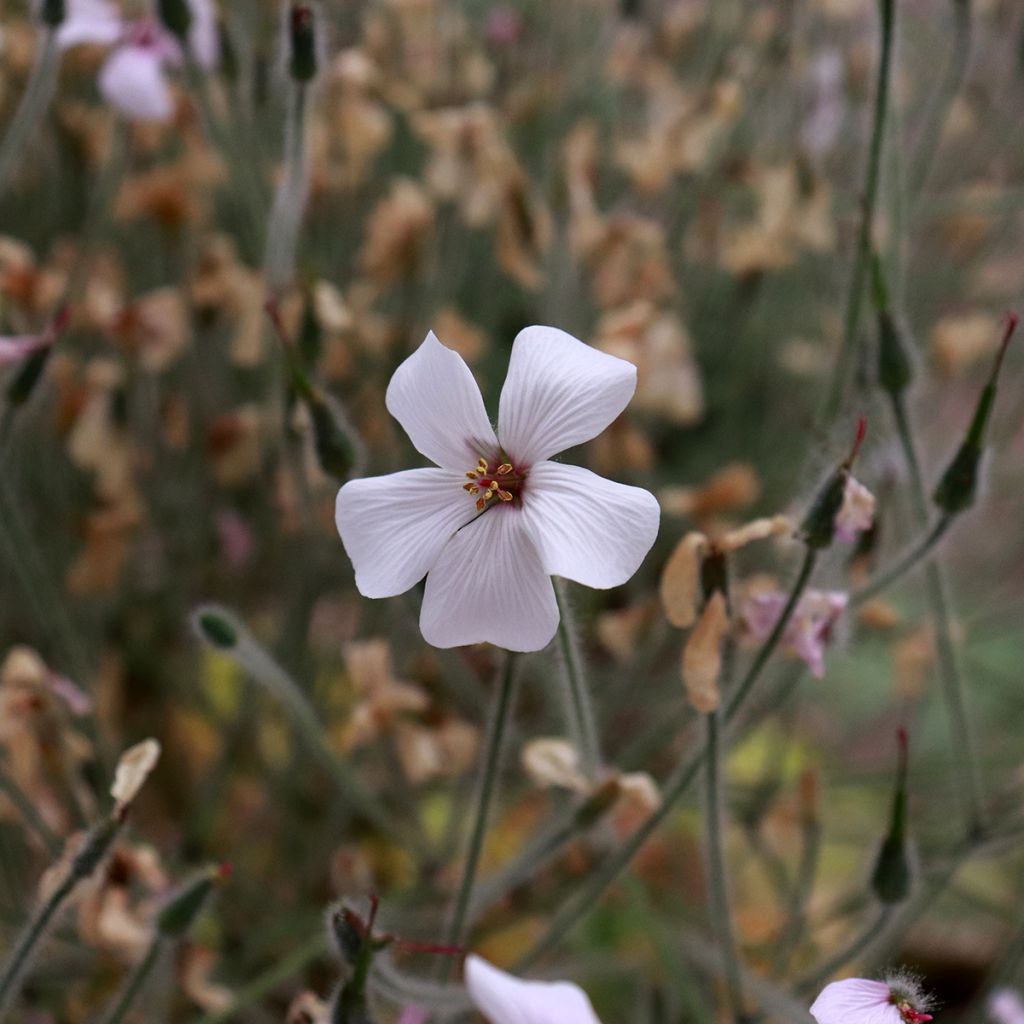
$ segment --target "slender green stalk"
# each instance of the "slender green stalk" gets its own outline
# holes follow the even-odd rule
[[[873,230],[881,175],[882,157],[891,73],[895,0],[879,0],[881,41],[881,48],[878,66],[872,129],[859,229],[851,282],[844,315],[841,345],[833,371],[822,415],[824,426],[831,425],[840,409],[858,341],[861,316],[871,254]]]
[[[793,952],[798,946],[806,924],[806,912],[817,874],[821,845],[822,830],[816,815],[811,814],[803,823],[802,847],[800,859],[788,909],[787,918],[778,942],[772,970],[778,976],[785,972]]]
[[[851,962],[861,957],[871,949],[891,919],[895,908],[889,904],[881,908],[864,929],[853,938],[848,945],[797,983],[797,991],[804,994],[816,991],[838,971]]]
[[[50,827],[40,814],[31,800],[14,779],[0,769],[0,789],[14,805],[25,821],[40,840],[52,858],[60,857],[63,847],[63,841]]]
[[[465,924],[490,816],[491,807],[496,792],[501,751],[507,726],[510,718],[516,673],[516,659],[514,654],[508,652],[502,667],[493,709],[484,746],[482,771],[473,823],[461,881],[454,908],[447,930],[445,944],[451,946],[458,945],[462,941]]]
[[[923,194],[941,139],[942,133],[954,103],[962,87],[970,61],[972,34],[972,0],[951,0],[953,27],[951,52],[942,80],[932,94],[922,120],[923,125],[913,152],[909,174],[910,194],[919,199]]]
[[[558,633],[561,667],[569,719],[570,734],[579,754],[582,773],[589,780],[595,780],[601,761],[596,718],[574,628],[571,605],[564,583],[556,580],[555,592],[560,614]]]
[[[725,816],[723,787],[722,712],[721,707],[706,715],[706,825],[707,857],[706,868],[710,895],[709,908],[712,920],[712,929],[722,952],[725,984],[731,1019],[737,1022],[744,1020],[744,999],[741,963],[733,927],[725,861],[724,826]]]
[[[589,875],[581,887],[555,914],[547,930],[516,964],[517,971],[525,969],[554,947],[593,909],[600,898],[629,866],[638,852],[669,817],[697,774],[705,755],[704,747],[699,747],[680,762],[663,784],[661,804],[622,845]],[[741,684],[726,709],[725,724],[730,724],[742,709],[756,682],[781,638],[802,594],[810,579],[816,560],[816,550],[808,547],[799,573],[775,628],[759,649]]]
[[[101,1019],[100,1024],[121,1024],[125,1016],[134,1004],[160,958],[163,946],[162,936],[157,936],[151,942],[142,960],[134,967],[123,988],[111,1006]]]
[[[872,580],[850,596],[849,607],[854,608],[883,592],[915,567],[930,554],[951,526],[954,517],[943,515],[926,535],[890,568]]]
[[[285,129],[285,166],[283,178],[275,196],[268,227],[265,266],[267,285],[271,295],[276,295],[291,282],[294,275],[298,237],[309,189],[306,114],[308,86],[305,82],[293,82],[290,87],[289,104]]]
[[[942,688],[952,733],[951,752],[955,752],[954,772],[970,835],[979,835],[983,828],[983,790],[977,750],[966,707],[964,682],[959,667],[953,636],[946,582],[941,567],[935,559],[928,559],[925,566],[926,590],[936,634],[936,644]],[[922,526],[927,523],[928,511],[926,491],[910,419],[902,395],[892,397],[892,407],[902,450],[909,470],[915,515]]]
[[[36,54],[32,69],[19,105],[0,145],[0,197],[6,192],[10,178],[19,160],[23,157],[32,133],[43,117],[55,91],[60,60],[56,26],[44,29],[43,41]]]

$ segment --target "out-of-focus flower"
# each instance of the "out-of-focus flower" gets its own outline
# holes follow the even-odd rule
[[[934,326],[930,334],[930,344],[939,371],[946,377],[954,377],[981,360],[990,358],[996,352],[1002,332],[999,319],[987,312],[973,311],[941,318]]]
[[[102,96],[121,114],[131,120],[164,121],[171,117],[174,107],[170,86],[165,73],[167,67],[180,64],[184,58],[179,40],[151,14],[130,21],[124,18],[118,5],[110,0],[69,0],[65,19],[58,32],[58,44],[65,49],[84,44],[93,44],[114,47],[100,70],[98,83]],[[211,0],[188,0],[192,18],[188,44],[193,56],[202,66],[211,67],[216,63],[218,52],[216,13]]]
[[[372,281],[380,285],[388,285],[413,271],[417,265],[425,242],[433,228],[435,216],[432,202],[422,187],[415,181],[403,178],[394,182],[388,196],[381,200],[368,217],[365,242],[360,253],[360,264]]]
[[[31,335],[0,337],[0,367],[10,366],[19,362],[37,352],[51,346],[55,340],[54,336],[45,333],[37,335]]]
[[[926,1011],[930,1004],[914,980],[902,976],[886,981],[876,981],[854,978],[831,983],[822,991],[810,1008],[810,1012],[819,1024],[918,1024],[934,1019]]]
[[[327,1004],[313,993],[306,990],[295,998],[288,1009],[286,1017],[286,1024],[328,1024],[330,1017],[330,1009]]]
[[[472,1001],[491,1024],[600,1024],[587,995],[575,984],[563,981],[553,982],[524,981],[495,967],[476,955],[470,955],[465,964],[465,980]]]
[[[180,953],[177,966],[178,977],[183,991],[195,1005],[205,1012],[213,1014],[225,1011],[233,1001],[233,994],[229,988],[211,981],[210,976],[218,965],[218,955],[212,950],[189,943]]]
[[[856,540],[858,533],[870,529],[874,521],[876,501],[875,496],[850,474],[846,481],[842,504],[835,520],[836,536],[845,543],[851,543]]]
[[[755,502],[761,494],[761,482],[754,468],[749,463],[729,463],[713,474],[703,485],[696,487],[667,487],[659,491],[659,498],[663,511],[669,514],[690,516],[698,520],[722,512],[745,507]]]
[[[1019,992],[1008,988],[1001,988],[992,992],[987,1002],[987,1012],[994,1024],[1024,1024],[1024,1003]]]
[[[118,811],[127,808],[133,801],[158,761],[161,751],[160,744],[155,740],[150,738],[135,745],[122,754],[116,766],[115,778],[110,791],[114,799]]]
[[[813,105],[800,130],[800,140],[807,152],[820,157],[830,152],[838,139],[847,106],[844,90],[844,66],[841,53],[835,48],[824,51],[815,57],[810,67],[811,90],[813,95]]]
[[[394,373],[387,392],[387,406],[421,452],[438,466],[348,482],[337,495],[337,525],[355,569],[357,588],[367,598],[402,594],[428,573],[420,626],[427,641],[441,648],[488,641],[515,651],[539,650],[548,644],[557,629],[559,614],[550,575],[558,575],[600,589],[621,585],[635,573],[658,533],[659,511],[656,499],[645,490],[608,481],[582,468],[553,463],[550,456],[594,437],[622,412],[635,389],[636,371],[631,364],[597,351],[556,328],[535,326],[523,329],[514,341],[508,376],[501,395],[497,435],[488,420],[480,392],[465,362],[432,334]]]
[[[846,608],[848,596],[845,592],[809,590],[800,600],[782,636],[782,650],[806,663],[816,678],[823,678],[825,674],[825,651],[838,619]],[[788,596],[780,590],[753,585],[741,600],[739,618],[754,640],[762,643],[770,634],[781,614]]]

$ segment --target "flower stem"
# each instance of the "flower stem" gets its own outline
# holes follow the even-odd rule
[[[883,932],[895,909],[891,904],[882,907],[865,928],[853,938],[847,946],[796,984],[799,993],[808,993],[817,989],[842,968],[868,951]]]
[[[473,824],[460,886],[446,935],[445,945],[454,946],[461,942],[480,859],[483,849],[491,807],[496,789],[501,750],[510,715],[516,675],[516,656],[510,652],[505,657],[501,672],[483,752],[482,774]]]
[[[45,821],[31,800],[14,779],[0,769],[0,789],[17,809],[29,826],[36,834],[50,855],[55,858],[60,856],[63,846],[62,841]]]
[[[21,101],[0,146],[0,197],[6,192],[10,177],[20,158],[25,155],[25,148],[35,128],[44,115],[54,93],[60,61],[56,27],[49,27],[44,30],[43,41],[37,52]]]
[[[580,755],[580,765],[583,775],[589,780],[594,780],[601,762],[596,718],[584,670],[572,617],[571,602],[563,581],[557,580],[555,587],[555,592],[560,614],[558,633],[562,672],[567,704],[571,737]]]
[[[109,1010],[101,1019],[100,1024],[120,1024],[132,1006],[159,960],[163,945],[162,937],[157,936],[151,942],[143,958],[133,969],[122,990]]]
[[[547,930],[516,964],[516,971],[523,971],[551,949],[582,919],[593,909],[597,901],[628,867],[638,852],[669,816],[697,774],[705,754],[704,748],[697,748],[678,764],[663,785],[661,804],[620,847],[615,850],[586,880],[579,890],[556,912]],[[811,576],[816,560],[816,550],[807,547],[801,568],[779,620],[772,632],[763,643],[725,712],[725,724],[730,724],[741,710],[782,635]]]
[[[858,237],[851,282],[845,311],[841,344],[832,375],[822,416],[825,426],[831,424],[840,410],[846,385],[857,344],[868,268],[870,260],[874,221],[879,189],[891,70],[894,14],[895,0],[879,0],[881,45],[876,84],[872,131]]]
[[[849,607],[854,608],[881,593],[921,562],[934,548],[944,536],[952,523],[953,517],[944,514],[926,535],[889,569],[850,596]]]
[[[724,828],[722,725],[722,710],[719,708],[705,716],[706,726],[706,811],[707,873],[710,897],[709,908],[712,920],[712,929],[722,953],[726,991],[732,1020],[738,1022],[744,1020],[744,1000],[741,963],[733,929],[725,861]]]
[[[928,559],[925,565],[926,591],[936,634],[936,644],[942,688],[952,733],[951,751],[956,753],[955,775],[967,823],[967,835],[978,836],[984,828],[981,775],[977,751],[966,707],[964,682],[960,671],[955,647],[945,578],[940,564],[934,559]],[[926,524],[928,514],[925,488],[910,419],[901,395],[892,397],[892,407],[900,442],[910,475],[912,498],[916,517],[922,525]]]

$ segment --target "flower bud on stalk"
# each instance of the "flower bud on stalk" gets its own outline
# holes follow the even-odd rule
[[[807,546],[819,550],[830,546],[836,534],[836,519],[844,502],[851,469],[862,445],[866,432],[866,421],[863,416],[858,419],[857,432],[853,446],[848,456],[837,468],[815,498],[800,527],[800,532]]]
[[[66,11],[66,5],[65,0],[44,0],[40,15],[42,23],[51,28],[57,28],[64,22]]]
[[[157,10],[159,18],[163,25],[185,45],[192,22],[192,13],[187,0],[157,0]]]
[[[289,20],[290,42],[289,73],[294,80],[301,83],[307,83],[315,77],[317,71],[316,34],[315,16],[311,3],[293,3],[290,11]]]
[[[891,311],[888,294],[883,275],[880,261],[876,255],[872,262],[874,297],[878,323],[878,354],[877,373],[879,385],[895,399],[907,389],[913,377],[913,363],[903,333]]]
[[[160,936],[168,938],[178,938],[184,936],[191,927],[215,887],[223,883],[230,877],[231,871],[230,864],[208,866],[197,876],[184,884],[174,892],[157,915],[156,928]]]
[[[935,504],[948,516],[954,516],[970,507],[975,501],[985,432],[995,400],[997,381],[1008,345],[1017,327],[1019,317],[1011,313],[1008,317],[1004,334],[989,378],[981,394],[965,439],[940,480],[933,497]]]
[[[899,753],[896,786],[892,808],[890,828],[878,854],[871,881],[872,888],[877,898],[884,904],[896,904],[902,902],[909,894],[913,879],[912,863],[906,834],[908,743],[906,730],[902,728],[898,731]]]
[[[30,397],[39,381],[52,353],[55,343],[66,328],[70,319],[70,309],[66,306],[59,310],[51,324],[40,337],[38,346],[28,356],[8,384],[6,397],[10,408],[21,407]]]

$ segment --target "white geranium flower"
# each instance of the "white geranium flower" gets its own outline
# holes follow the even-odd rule
[[[168,120],[173,114],[173,99],[164,68],[182,63],[183,56],[178,40],[152,14],[132,20],[124,18],[118,5],[111,0],[68,0],[66,18],[58,31],[58,43],[65,49],[84,44],[93,44],[114,47],[100,71],[98,82],[101,94],[119,113],[131,120],[150,121]],[[218,52],[216,13],[212,0],[187,0],[193,19],[189,33],[189,46],[197,61],[204,67],[211,68],[216,64]]]
[[[470,955],[465,964],[465,980],[472,1002],[492,1024],[601,1024],[587,996],[577,985],[566,982],[532,982],[519,979],[493,966],[478,956]]]
[[[344,484],[337,498],[336,517],[342,541],[355,569],[357,587],[364,596],[378,598],[402,594],[427,575],[420,625],[427,642],[445,648],[487,641],[513,651],[533,651],[545,647],[557,629],[559,614],[550,575],[558,575],[598,589],[621,585],[634,574],[657,536],[660,506],[650,492],[605,480],[585,469],[549,461],[553,455],[595,437],[623,411],[637,386],[635,366],[598,351],[554,327],[532,326],[517,335],[500,401],[497,434],[489,421],[480,392],[466,363],[432,334],[393,374],[385,402],[419,451],[437,465]]]

